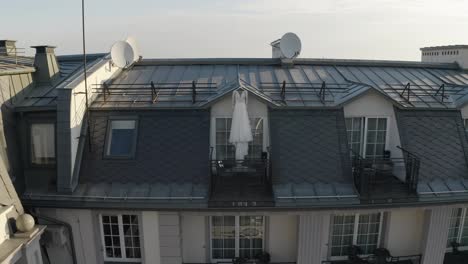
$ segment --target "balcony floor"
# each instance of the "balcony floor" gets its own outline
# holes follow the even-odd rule
[[[219,176],[216,183],[209,202],[209,207],[267,207],[274,206],[274,201],[272,192],[267,183],[263,183],[256,177],[252,177],[245,173],[226,173],[225,175]]]
[[[400,180],[395,176],[386,174],[382,175],[377,174],[369,186],[369,196],[361,196],[361,201],[369,203],[396,202],[406,202],[417,201],[417,194],[413,192],[408,192],[408,187],[405,183]]]

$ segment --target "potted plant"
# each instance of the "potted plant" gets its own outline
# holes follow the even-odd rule
[[[460,244],[458,242],[454,241],[453,240],[450,244],[452,248],[452,253],[455,254],[459,254],[460,252],[458,248],[459,248]]]
[[[235,257],[232,261],[233,264],[243,264],[247,263],[247,259],[246,258],[238,257],[236,259]]]
[[[255,258],[257,262],[257,263],[262,264],[266,264],[270,263],[270,260],[271,258],[269,253],[265,251],[264,251],[260,253],[255,256]]]

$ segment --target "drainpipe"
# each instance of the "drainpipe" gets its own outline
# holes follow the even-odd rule
[[[34,213],[34,214],[31,213],[34,217],[60,225],[64,226],[66,228],[69,235],[72,252],[72,254],[73,264],[78,264],[76,254],[74,241],[72,229],[71,225],[63,221],[48,217],[44,216],[41,216]]]

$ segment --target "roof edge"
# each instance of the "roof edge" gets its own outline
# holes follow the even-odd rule
[[[328,59],[306,58],[297,58],[292,61],[296,65],[318,65],[341,66],[364,66],[387,67],[429,68],[450,69],[460,69],[459,65],[455,63],[441,63],[412,61],[373,60],[343,59]],[[277,58],[162,58],[160,59],[144,59],[136,63],[135,66],[180,65],[194,64],[201,65],[221,64],[236,65],[240,64],[273,65],[281,66],[281,60]]]

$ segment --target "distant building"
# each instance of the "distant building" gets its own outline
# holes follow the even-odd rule
[[[452,257],[452,242],[460,243],[460,249],[468,248],[468,143],[464,123],[468,118],[468,76],[461,49],[445,61],[434,61],[426,57],[431,48],[422,50],[423,62],[272,58],[258,59],[141,59],[124,70],[113,66],[109,54],[88,55],[88,87],[85,87],[81,55],[55,56],[53,47],[38,46],[36,56],[36,73],[27,92],[12,101],[15,131],[5,141],[18,147],[18,151],[10,154],[17,159],[15,184],[24,204],[41,222],[58,224],[49,228],[44,246],[51,263],[218,263],[238,257],[253,259],[263,252],[269,252],[272,263],[318,264],[347,259],[351,248],[356,250],[356,258],[375,258],[387,249],[395,261],[419,261],[424,264],[439,264]],[[232,92],[239,89],[249,92],[248,108],[254,137],[247,159],[240,166],[233,160],[234,150],[228,141],[232,115]],[[89,108],[86,108],[85,88],[88,94]],[[440,47],[437,52],[452,49]],[[24,83],[21,77],[15,82]]]
[[[17,153],[16,145],[14,141],[5,141],[5,135],[10,139],[14,138],[15,131],[14,122],[14,100],[22,97],[22,92],[32,84],[32,74],[35,70],[30,59],[18,56],[14,41],[6,40],[0,42],[0,102],[1,106],[0,119],[0,263],[37,264],[43,263],[39,240],[45,228],[44,226],[34,225],[34,222],[27,223],[24,219],[31,221],[32,217],[24,215],[24,209],[12,183],[11,178],[16,174],[12,173],[16,170],[16,160],[8,158],[15,157]]]

